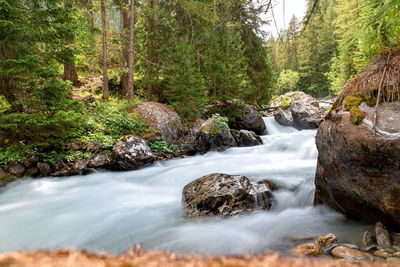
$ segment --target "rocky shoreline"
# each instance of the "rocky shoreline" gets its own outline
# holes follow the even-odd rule
[[[148,141],[133,135],[124,136],[114,144],[110,150],[106,150],[99,147],[94,148],[87,148],[87,144],[80,142],[65,144],[68,149],[76,151],[95,151],[89,159],[80,158],[71,162],[66,162],[60,159],[57,165],[39,161],[34,157],[30,157],[22,163],[9,162],[4,170],[0,168],[0,187],[5,186],[9,183],[23,177],[32,177],[36,178],[47,177],[61,177],[79,175],[84,175],[104,170],[115,171],[125,171],[134,170],[148,166],[155,162],[176,158],[181,158],[205,153],[211,150],[223,151],[231,147],[239,147],[254,146],[262,144],[262,140],[255,132],[262,134],[266,129],[264,121],[255,106],[244,105],[243,110],[237,117],[234,124],[229,124],[223,117],[218,115],[205,120],[200,119],[185,132],[181,119],[177,113],[165,105],[159,103],[148,102],[139,105],[136,110],[154,129],[156,133],[153,140],[175,145],[178,149],[171,151],[152,151]]]

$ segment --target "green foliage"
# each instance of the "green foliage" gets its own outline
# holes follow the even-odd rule
[[[221,114],[216,113],[212,115],[213,120],[209,128],[205,130],[211,131],[210,132],[211,136],[214,136],[220,133],[229,129],[228,122],[228,118],[220,115]]]
[[[364,100],[364,99],[360,97],[348,96],[347,96],[345,100],[345,108],[348,112],[349,111],[354,108],[358,108],[358,107]]]
[[[160,152],[160,151],[168,153],[177,153],[182,152],[176,144],[170,144],[170,146],[167,142],[163,141],[155,141],[157,142],[150,143],[150,147],[153,152]]]
[[[298,72],[293,71],[288,69],[289,70],[282,70],[280,74],[277,81],[277,91],[279,95],[280,95],[284,94],[288,92],[295,91],[298,82],[300,77]]]
[[[11,107],[11,106],[7,100],[3,95],[0,95],[0,114],[1,114],[10,109]]]
[[[358,107],[352,107],[350,111],[350,121],[355,125],[360,125],[363,121],[364,117],[362,113],[361,112]]]

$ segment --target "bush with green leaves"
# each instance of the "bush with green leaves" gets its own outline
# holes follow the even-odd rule
[[[298,72],[294,71],[287,69],[289,70],[282,70],[278,78],[276,86],[276,92],[280,95],[284,94],[288,92],[295,91],[297,85],[300,78],[300,76]]]
[[[159,152],[174,153],[178,153],[181,151],[177,145],[175,144],[168,144],[167,142],[163,141],[156,141],[152,143],[150,143],[150,147],[153,152]]]

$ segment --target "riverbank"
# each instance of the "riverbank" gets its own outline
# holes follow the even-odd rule
[[[166,267],[226,267],[230,266],[241,267],[256,267],[260,266],[277,267],[285,266],[288,267],[352,267],[354,264],[337,260],[304,258],[297,259],[291,258],[283,258],[276,254],[271,254],[240,256],[219,257],[213,256],[204,256],[158,252],[148,252],[144,253],[139,247],[135,247],[128,253],[120,256],[92,254],[86,251],[64,250],[28,252],[16,252],[0,255],[0,267],[7,266],[20,267],[24,266],[36,267],[51,266],[64,267],[73,267],[80,266],[90,267],[94,266],[115,267],[161,266]],[[369,267],[386,266],[390,267],[398,266],[398,262],[394,261],[388,264],[383,262],[369,263],[363,263],[356,266]]]

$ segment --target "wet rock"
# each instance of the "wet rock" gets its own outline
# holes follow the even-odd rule
[[[301,257],[306,256],[318,256],[322,254],[324,252],[322,248],[318,245],[314,243],[304,243],[306,244],[301,244],[292,249],[291,250],[291,254],[295,256]]]
[[[320,108],[318,102],[314,101],[304,100],[299,100],[291,102],[290,109],[292,114],[293,120],[293,126],[298,129],[302,130],[303,129],[314,129],[318,128],[320,124],[326,115],[326,109]]]
[[[39,173],[43,176],[48,176],[51,172],[51,168],[49,164],[47,163],[38,162],[37,165],[37,169],[38,167]]]
[[[277,111],[274,116],[275,120],[280,124],[284,126],[292,126],[293,124],[293,117],[290,109],[285,110],[281,109]]]
[[[187,210],[187,214],[191,216],[202,216],[217,215],[226,216],[233,215],[258,209],[269,210],[272,205],[273,197],[270,186],[266,181],[252,182],[246,177],[241,175],[232,175],[217,173],[204,176],[186,185],[183,190],[183,204]]]
[[[332,255],[330,254],[332,254],[332,250],[340,245],[337,245],[339,244],[333,243],[331,245],[324,250],[324,254]]]
[[[0,187],[6,186],[9,183],[13,182],[13,181],[17,180],[17,177],[12,175],[9,173],[0,168]]]
[[[330,247],[333,244],[337,244],[338,242],[338,240],[335,234],[331,233],[330,233],[325,236],[318,237],[315,241],[315,243],[322,246],[326,248]]]
[[[236,147],[237,144],[236,141],[232,135],[229,127],[227,124],[222,122],[215,118],[210,118],[204,122],[200,128],[200,133],[196,141],[197,146],[199,151],[206,151],[209,149],[215,149],[221,151],[226,149],[230,147]]]
[[[396,257],[390,257],[386,259],[386,263],[390,265],[388,266],[400,266],[400,258]]]
[[[17,163],[9,163],[7,167],[8,171],[10,174],[19,178],[20,177],[22,177],[25,172],[25,168],[23,164]]]
[[[90,168],[103,168],[110,165],[112,162],[110,155],[106,155],[105,153],[101,152],[97,153],[89,160],[89,161],[87,166]]]
[[[400,229],[400,182],[400,152],[400,137],[393,136],[389,137],[377,134],[363,124],[358,126],[354,125],[350,122],[349,112],[340,111],[331,113],[319,128],[316,137],[316,142],[319,154],[317,164],[315,183],[316,187],[315,204],[324,204],[344,214],[348,217],[370,223],[381,221],[393,230]],[[385,103],[381,104],[379,110],[385,110]]]
[[[384,250],[381,249],[376,251],[375,250],[374,255],[377,256],[387,258],[387,257],[391,257],[392,255],[392,254]]]
[[[61,177],[68,176],[72,175],[71,169],[70,166],[69,166],[62,161],[60,161],[56,168],[55,172],[51,173],[51,176],[56,177]]]
[[[332,250],[332,254],[334,257],[344,259],[342,258],[358,257],[366,259],[364,260],[373,261],[374,259],[374,257],[369,253],[346,247],[347,246],[338,246]]]
[[[262,135],[266,129],[266,127],[263,119],[259,112],[258,112],[256,107],[252,105],[246,105],[243,109],[242,113],[240,117],[236,117],[234,120],[229,122],[229,126],[234,129],[239,130],[243,129],[245,130],[252,131],[258,135]]]
[[[82,175],[85,171],[87,167],[88,162],[82,159],[77,159],[72,165],[70,168],[70,174],[73,175]]]
[[[362,242],[364,246],[368,247],[372,245],[374,241],[374,239],[372,235],[369,231],[365,231],[363,234],[362,238]]]
[[[365,248],[365,251],[371,253],[377,250],[379,248],[375,245],[370,245],[372,246],[367,246],[369,247]]]
[[[176,112],[167,106],[163,104],[151,102],[139,104],[136,108],[137,113],[148,123],[155,129],[159,132],[158,139],[166,142],[170,144],[176,143],[177,140],[182,136],[184,132],[184,128],[180,116]]]
[[[29,155],[28,155],[26,159],[23,163],[26,168],[29,168],[36,167],[37,163],[37,158],[35,156]]]
[[[153,163],[156,159],[155,155],[152,152],[146,141],[136,136],[129,135],[123,137],[114,145],[112,149],[114,157],[116,161],[116,167],[121,170],[134,170],[146,165]]]
[[[243,130],[238,131],[238,130],[231,129],[231,133],[234,138],[236,141],[238,147],[247,147],[260,145],[263,143],[262,142],[261,138],[251,131]]]
[[[391,242],[391,238],[389,233],[385,226],[380,222],[379,222],[375,224],[376,239],[378,246],[378,248],[389,249],[390,249],[392,245]]]
[[[39,172],[39,169],[36,167],[31,167],[33,168],[28,168],[25,172],[25,176],[32,177],[36,176]]]
[[[400,257],[400,251],[396,251],[398,252],[393,253],[393,257]]]
[[[346,243],[344,243],[340,245],[353,249],[358,250],[359,250],[359,247],[357,245]]]
[[[350,257],[346,257],[339,260],[342,261],[354,264],[360,264],[370,262],[373,260],[369,260],[371,259],[364,257],[352,256]]]

